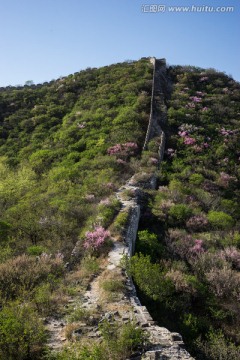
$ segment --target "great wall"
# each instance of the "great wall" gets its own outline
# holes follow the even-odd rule
[[[165,328],[156,325],[154,321],[145,306],[142,306],[137,294],[135,287],[132,281],[126,274],[127,280],[127,286],[130,291],[129,300],[132,306],[135,317],[139,325],[145,329],[150,334],[150,345],[144,355],[135,358],[136,360],[141,359],[151,360],[155,359],[164,360],[173,360],[180,359],[185,360],[189,359],[193,360],[190,354],[185,350],[181,335],[177,333],[172,333]],[[167,75],[166,63],[165,59],[159,59],[151,58],[150,60],[154,67],[153,76],[153,82],[149,123],[143,148],[143,151],[147,149],[148,142],[155,137],[160,137],[159,154],[159,159],[158,167],[160,166],[165,150],[165,134],[163,130],[167,120],[167,115],[166,100],[170,92],[170,84]],[[115,248],[110,252],[109,259],[110,265],[119,266],[121,257],[126,253],[130,256],[134,255],[135,244],[137,236],[138,226],[141,213],[141,207],[139,203],[139,196],[141,189],[135,179],[134,175],[125,185],[118,190],[117,195],[122,204],[122,208],[129,211],[130,215],[126,231],[125,242],[125,246],[120,246],[115,244]],[[144,187],[155,189],[156,185],[156,177],[153,173],[149,182],[144,184]],[[130,200],[124,200],[123,192],[127,190],[132,190],[136,196]]]
[[[115,241],[112,249],[109,253],[106,268],[101,274],[93,279],[81,300],[83,309],[91,310],[93,312],[96,310],[101,313],[101,320],[106,319],[111,322],[116,320],[124,323],[133,320],[148,333],[149,339],[149,343],[142,353],[138,353],[130,358],[134,360],[195,360],[191,356],[184,348],[184,344],[180,333],[171,332],[165,328],[157,325],[151,316],[146,307],[141,304],[132,280],[123,268],[121,262],[122,257],[126,255],[130,257],[134,254],[139,222],[141,214],[141,195],[143,188],[156,189],[156,175],[154,172],[149,180],[143,184],[138,182],[136,174],[123,185],[115,194],[121,203],[122,209],[119,211],[126,211],[129,215],[127,224],[124,232],[125,236],[124,241]],[[153,82],[151,100],[151,105],[149,123],[143,147],[143,151],[147,150],[148,143],[153,137],[158,137],[160,140],[158,155],[158,168],[160,167],[165,149],[165,134],[164,130],[167,120],[167,111],[166,102],[171,90],[171,83],[167,75],[166,59],[160,59],[150,58],[153,68]],[[115,276],[121,276],[124,280],[126,289],[125,294],[115,305],[110,308],[101,302],[99,284],[101,279],[111,272]],[[48,326],[51,336],[49,346],[53,349],[60,349],[67,339],[62,335],[66,324],[62,320],[53,320]],[[77,337],[83,335],[90,338],[95,338],[99,337],[98,324],[93,322],[91,326],[84,324],[76,330],[74,335]],[[126,200],[124,193],[131,191],[134,196]]]

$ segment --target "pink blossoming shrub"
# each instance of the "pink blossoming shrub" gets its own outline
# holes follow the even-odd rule
[[[222,127],[220,130],[220,134],[227,137],[228,136],[230,136],[234,134],[234,131],[232,130],[225,129],[225,127]]]
[[[77,124],[78,128],[83,129],[86,127],[86,122],[82,123],[79,123]]]
[[[180,137],[184,137],[188,135],[188,132],[186,131],[179,131],[178,133]]]
[[[117,159],[116,162],[119,164],[125,165],[126,163],[127,162],[121,159]]]
[[[190,137],[185,137],[184,140],[184,144],[187,145],[193,145],[197,142],[196,141],[194,138]]]
[[[192,217],[186,222],[186,224],[187,228],[191,231],[195,232],[196,231],[204,231],[206,228],[208,224],[208,219],[203,215],[196,215]]]
[[[188,135],[188,134],[198,130],[200,129],[196,126],[192,124],[184,123],[183,124],[179,126],[179,131],[182,132],[186,132],[186,135]]]
[[[202,99],[201,98],[196,96],[193,96],[189,98],[194,102],[198,103],[202,101]]]
[[[121,144],[117,144],[111,147],[107,150],[108,155],[113,155],[117,156],[122,157],[125,159],[130,156],[131,156],[135,155],[138,148],[138,146],[136,143],[132,142],[126,142],[128,143]]]
[[[115,190],[115,184],[111,182],[108,182],[106,185],[107,188],[111,190]]]
[[[234,176],[230,176],[230,175],[224,172],[220,172],[220,176],[218,180],[218,184],[223,187],[226,188],[228,188],[231,182],[236,181],[236,178]]]
[[[150,163],[154,165],[158,164],[158,159],[157,158],[151,157],[150,159]]]
[[[122,150],[122,145],[118,144],[117,144],[113,146],[108,149],[107,152],[109,155],[114,155],[119,154]]]
[[[93,194],[87,194],[85,197],[86,200],[92,202],[95,200],[95,195]]]
[[[168,148],[165,153],[167,153],[165,154],[171,158],[175,156],[176,156],[176,150],[172,149],[173,148]]]
[[[35,287],[46,281],[50,274],[53,276],[57,277],[62,275],[64,271],[63,256],[64,255],[59,252],[54,255],[43,253],[39,256],[29,256],[24,254],[8,260],[4,263],[0,265],[0,293],[2,299],[12,300],[19,296],[23,291],[28,292],[32,291]]]
[[[110,232],[107,230],[106,230],[101,226],[97,226],[94,231],[90,232],[86,232],[85,236],[85,240],[83,245],[85,249],[91,249],[96,250],[100,248],[110,236]]]
[[[184,106],[187,108],[191,108],[189,109],[193,108],[191,109],[195,108],[195,103],[191,102],[193,103],[188,103],[188,104]]]
[[[110,205],[111,202],[110,201],[107,197],[106,199],[102,199],[100,202],[100,205],[107,205],[105,206]]]
[[[240,252],[237,248],[233,246],[228,246],[230,247],[227,247],[223,250],[220,253],[220,257],[225,260],[231,263],[233,267],[239,270],[240,270]]]
[[[205,274],[208,283],[211,290],[214,294],[216,297],[223,298],[229,298],[229,297],[237,299],[239,301],[240,278],[239,277],[237,272],[225,266],[221,269],[216,268],[212,268],[209,272]]]
[[[196,91],[196,94],[199,96],[204,96],[205,94],[201,91]]]
[[[168,237],[166,239],[166,243],[167,247],[171,253],[175,256],[179,257],[180,259],[185,260],[193,256],[190,249],[194,247],[195,243],[193,237],[189,234],[187,234],[184,230],[178,229],[169,229]]]
[[[203,247],[203,240],[199,239],[196,239],[194,242],[194,246],[190,248],[190,253],[194,255],[198,255],[204,252],[205,251]]]

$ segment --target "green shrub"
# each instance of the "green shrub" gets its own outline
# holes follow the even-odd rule
[[[76,304],[78,305],[74,306],[74,309],[71,309],[70,313],[67,317],[68,322],[71,323],[80,321],[85,320],[89,317],[89,312],[80,305],[82,304]]]
[[[42,253],[46,251],[46,250],[43,246],[39,245],[34,245],[29,247],[28,247],[26,252],[27,252],[28,255],[33,256],[38,256],[42,254]]]
[[[3,308],[0,312],[0,358],[4,360],[25,360],[27,359],[32,360],[39,359],[43,351],[46,340],[46,336],[42,322],[40,320],[30,306],[25,304],[14,303]]]
[[[113,360],[124,360],[128,358],[134,351],[138,350],[142,350],[143,346],[147,341],[147,336],[141,328],[137,327],[134,322],[130,322],[126,324],[116,324],[118,323],[111,324],[105,320],[100,327],[100,331],[103,337],[107,351],[106,355],[106,359]]]
[[[170,294],[174,293],[174,286],[172,281],[164,276],[164,275],[159,264],[155,264],[151,262],[150,256],[145,256],[141,253],[135,255],[130,259],[126,263],[126,267],[128,272],[133,278],[135,282],[142,292],[154,300],[167,301]]]
[[[47,283],[44,283],[37,287],[34,292],[33,302],[36,306],[38,313],[39,313],[46,316],[51,315],[53,311],[54,313],[55,308],[55,304],[53,300],[52,290],[51,288],[51,284]]]
[[[0,221],[0,243],[3,242],[5,242],[7,239],[11,228],[10,224],[9,224],[4,221]]]
[[[192,214],[192,209],[187,206],[188,205],[182,204],[178,204],[171,206],[171,207],[168,214],[169,214],[170,218],[169,220],[171,224],[175,225],[179,225],[184,223]]]
[[[99,261],[96,257],[89,255],[83,258],[81,262],[81,271],[84,277],[91,276],[89,275],[97,274],[99,271],[100,270]]]
[[[107,356],[107,350],[105,346],[105,344],[97,344],[92,341],[88,341],[88,344],[82,343],[75,343],[71,344],[71,347],[66,347],[62,350],[57,352],[49,352],[45,355],[44,359],[47,360],[110,360]]]
[[[117,279],[108,279],[110,280],[105,280],[101,283],[101,287],[102,287],[104,291],[111,292],[120,292],[124,290],[124,285],[122,281]]]
[[[207,335],[205,340],[198,338],[195,343],[199,354],[200,351],[204,356],[200,359],[215,360],[240,360],[240,346],[236,346],[233,342],[229,341],[220,330],[216,331],[211,330]]]
[[[189,183],[192,184],[196,185],[200,185],[202,184],[204,180],[204,176],[202,174],[194,173],[196,174],[192,174],[189,178]]]
[[[38,258],[22,255],[12,259],[7,260],[6,262],[0,265],[0,294],[3,299],[14,299],[18,296],[22,295],[25,292],[31,292],[36,286],[40,284],[44,281],[53,277],[54,279],[62,274],[63,274],[63,260],[61,256],[56,255],[56,257],[52,259],[51,255],[43,254]]]
[[[136,252],[138,253],[140,252],[144,254],[150,255],[152,260],[154,261],[160,258],[160,257],[163,252],[163,246],[158,239],[158,237],[156,234],[152,233],[147,230],[141,230],[143,231],[138,231],[138,238],[136,242]]]
[[[129,213],[126,211],[122,211],[121,210],[114,221],[113,226],[116,231],[121,234],[123,233],[127,224],[129,216]]]
[[[100,204],[98,208],[98,210],[100,214],[99,219],[101,223],[101,225],[105,228],[109,227],[112,222],[114,218],[118,212],[120,210],[121,206],[120,202],[118,200],[106,199],[107,200],[103,200]]]
[[[207,216],[209,222],[212,226],[213,228],[218,229],[225,230],[230,229],[233,227],[234,223],[234,219],[229,215],[224,212],[220,211],[209,211],[209,212]]]

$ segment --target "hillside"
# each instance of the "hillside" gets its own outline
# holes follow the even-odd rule
[[[240,112],[239,104],[240,96],[240,85],[227,76],[212,69],[206,70],[190,67],[175,66],[169,70],[173,85],[171,99],[168,103],[168,123],[165,127],[166,141],[165,156],[160,169],[158,190],[149,192],[149,200],[142,213],[137,242],[136,254],[132,259],[132,275],[142,294],[141,299],[148,306],[153,317],[168,328],[181,333],[192,355],[199,359],[239,359],[239,348],[233,346],[240,343],[239,295],[240,281],[240,197],[239,189],[240,161]]]
[[[13,255],[21,254],[31,245],[41,246],[50,251],[57,249],[62,252],[70,251],[78,238],[80,229],[87,227],[94,221],[97,206],[101,199],[111,195],[134,171],[134,164],[129,163],[132,155],[139,156],[141,145],[144,139],[147,126],[151,89],[152,69],[149,63],[144,60],[140,62],[120,64],[98,69],[90,69],[44,85],[16,88],[0,89],[0,109],[2,136],[0,149],[1,163],[1,217],[8,229],[9,237],[7,243],[13,251]],[[109,153],[115,144],[121,144],[122,148]]]
[[[182,343],[179,331],[192,355],[197,359],[223,360],[239,358],[239,321],[240,255],[239,160],[240,86],[233,79],[212,69],[174,66],[166,68],[163,61],[152,62],[145,58],[138,61],[127,62],[97,69],[89,69],[49,83],[19,87],[0,88],[0,123],[2,135],[0,146],[0,306],[0,360],[43,359],[47,360],[122,359],[151,359],[153,355],[168,359],[190,359],[190,355],[179,347]],[[148,307],[153,319],[173,332],[157,326],[141,305],[132,305],[136,296],[133,284],[128,276],[132,276],[142,303]],[[130,258],[122,255],[134,253],[134,246],[137,252]]]

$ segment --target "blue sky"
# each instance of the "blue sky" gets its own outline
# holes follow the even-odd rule
[[[165,57],[168,64],[180,64],[214,68],[232,75],[234,79],[240,81],[240,4],[238,0],[0,0],[0,86],[23,84],[28,80],[33,80],[35,84],[47,81],[79,71],[88,67],[98,67],[131,59],[135,60],[147,56]],[[169,12],[169,6],[193,6],[197,7],[204,6],[214,7],[223,6],[234,6],[234,12]],[[148,9],[154,4],[167,6],[165,12],[149,13]],[[141,11],[144,4],[146,12]]]

